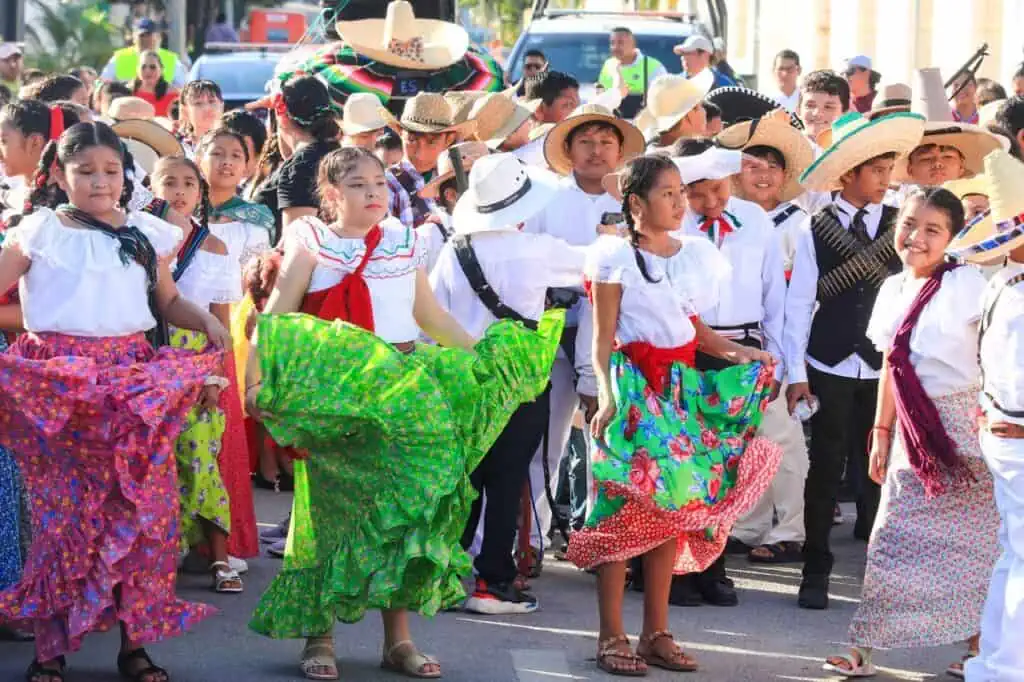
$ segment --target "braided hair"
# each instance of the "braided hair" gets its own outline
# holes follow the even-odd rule
[[[676,170],[675,164],[663,155],[643,155],[635,158],[627,163],[619,177],[619,188],[622,194],[622,210],[629,234],[629,240],[633,247],[636,263],[645,280],[652,283],[659,281],[655,279],[649,274],[646,262],[639,250],[641,236],[636,228],[631,199],[635,196],[642,200],[646,200],[662,172],[669,170]]]

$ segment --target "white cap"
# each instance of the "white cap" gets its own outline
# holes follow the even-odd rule
[[[858,55],[845,59],[845,69],[856,68],[861,68],[869,71],[872,70],[872,62],[871,58],[865,55]]]
[[[691,53],[699,50],[710,53],[714,53],[714,47],[711,41],[706,36],[695,34],[690,36],[682,43],[674,47],[675,54]]]
[[[6,60],[14,56],[23,54],[22,49],[17,44],[6,42],[4,43],[0,43],[0,60]]]

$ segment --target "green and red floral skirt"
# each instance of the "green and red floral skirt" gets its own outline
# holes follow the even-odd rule
[[[601,439],[595,439],[591,460],[594,482],[593,505],[584,529],[572,535],[567,558],[585,570],[639,556],[673,539],[677,541],[676,574],[704,571],[721,554],[734,522],[756,503],[771,483],[782,455],[777,445],[755,435],[771,392],[772,369],[758,362],[717,371],[700,372],[680,362],[673,363],[664,392],[652,390],[640,369],[618,350],[610,358],[616,414]]]

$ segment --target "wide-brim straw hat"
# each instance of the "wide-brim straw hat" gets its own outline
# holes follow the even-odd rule
[[[951,192],[961,199],[967,196],[976,195],[988,197],[990,191],[987,177],[982,173],[969,178],[963,178],[944,183],[943,187]]]
[[[597,104],[584,104],[579,107],[568,117],[553,127],[547,135],[544,144],[544,154],[550,168],[561,175],[568,175],[572,170],[572,164],[566,146],[566,140],[572,131],[582,126],[596,122],[603,122],[616,127],[623,136],[622,153],[622,162],[624,163],[643,153],[646,145],[644,137],[640,130],[628,122],[616,117],[609,109]]]
[[[963,156],[964,174],[969,177],[982,171],[986,156],[997,149],[1004,149],[1001,139],[980,126],[954,121],[939,69],[931,67],[917,70],[918,87],[912,102],[911,111],[927,117],[924,134],[918,146],[935,145],[956,148]],[[894,183],[912,182],[909,171],[909,159],[912,149],[898,159],[892,177]]]
[[[636,116],[635,125],[646,134],[656,135],[670,131],[674,127],[707,96],[714,84],[714,75],[708,68],[691,79],[675,74],[664,74],[654,80],[648,90],[645,108]]]
[[[184,150],[180,142],[170,131],[151,121],[136,119],[130,119],[117,122],[112,126],[112,130],[119,136],[137,163],[148,173],[152,173],[157,161],[162,157],[180,155],[184,155]]]
[[[912,90],[910,86],[904,83],[891,83],[883,86],[881,91],[873,102],[871,110],[865,114],[869,118],[875,118],[893,113],[910,111],[912,104]]]
[[[107,112],[107,116],[114,121],[131,120],[152,120],[156,113],[153,104],[141,98],[134,96],[124,96],[116,99],[110,103]]]
[[[454,120],[454,113],[450,103],[442,94],[421,92],[406,101],[401,117],[397,118],[383,106],[378,105],[378,111],[388,126],[400,134],[402,129],[418,133],[435,133],[452,132],[458,134],[470,134],[475,127],[475,122],[469,121],[458,123]]]
[[[471,111],[476,102],[489,93],[486,91],[453,91],[443,94],[452,109],[453,119],[456,123],[462,123],[469,120]]]
[[[722,119],[723,127],[728,127],[746,121],[758,120],[772,111],[783,108],[778,101],[758,91],[740,86],[729,86],[716,89],[706,96],[705,100],[714,104],[722,111]],[[788,113],[791,123],[796,128],[802,130],[804,125],[796,114]]]
[[[441,185],[455,176],[455,172],[451,159],[451,149],[457,149],[460,154],[464,169],[468,174],[476,161],[490,153],[489,149],[484,143],[477,141],[467,141],[453,146],[439,155],[437,163],[437,171],[435,177],[418,192],[419,196],[428,199],[436,199],[440,192]]]
[[[338,33],[355,52],[372,60],[395,67],[416,70],[438,70],[452,65],[464,56],[470,45],[469,35],[464,28],[456,24],[438,20],[415,18],[412,4],[404,0],[393,0],[388,4],[385,18],[335,22],[335,26]]]
[[[1024,245],[1024,194],[1021,190],[1024,185],[1024,164],[1000,148],[984,158],[984,171],[989,189],[990,214],[976,217],[946,248],[949,255],[968,262],[981,263],[994,261]]]
[[[745,150],[752,147],[763,146],[777,150],[782,156],[785,162],[784,180],[780,201],[790,201],[805,191],[799,181],[800,175],[814,161],[814,151],[809,140],[798,130],[791,125],[789,117],[783,110],[777,110],[757,120],[739,123],[723,130],[716,138],[719,145],[728,149]]]
[[[468,188],[459,199],[452,213],[453,225],[456,234],[468,234],[499,231],[518,231],[518,226],[544,209],[560,191],[560,184],[557,177],[549,171],[533,166],[528,166],[511,153],[499,153],[486,156],[477,161],[470,172]]]
[[[832,126],[832,143],[801,175],[800,182],[807,190],[830,191],[841,188],[840,177],[864,162],[887,153],[906,154],[918,146],[924,131],[925,118],[919,114],[902,112],[870,119],[856,112],[849,112],[835,121]]]
[[[370,93],[352,93],[345,101],[341,126],[343,134],[352,136],[380,130],[387,127],[388,123],[380,113],[381,103],[378,97]]]
[[[532,117],[533,112],[517,103],[504,93],[488,93],[475,102],[469,114],[469,120],[475,121],[476,125],[475,137],[486,144],[490,149],[498,149],[505,140],[516,131]]]

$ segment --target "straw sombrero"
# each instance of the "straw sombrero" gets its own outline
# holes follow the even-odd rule
[[[550,130],[544,143],[544,155],[551,169],[564,176],[571,172],[572,166],[565,143],[570,133],[581,126],[598,121],[606,122],[618,129],[623,137],[622,153],[624,162],[644,153],[645,145],[644,137],[640,130],[629,123],[617,117],[607,108],[598,104],[584,104],[579,107],[569,116]]]
[[[503,93],[489,93],[475,102],[469,114],[469,120],[476,122],[476,138],[484,142],[490,149],[498,149],[504,141],[532,117],[532,112],[527,108],[522,106]]]
[[[875,118],[893,113],[910,111],[912,103],[912,89],[906,83],[892,83],[884,86],[874,101],[871,110],[865,114],[869,118]]]
[[[991,262],[1024,245],[1024,192],[1020,192],[1024,184],[1024,164],[1000,149],[989,153],[984,160],[984,172],[989,186],[990,214],[984,214],[972,220],[947,248],[947,255],[970,262]]]
[[[646,106],[636,117],[635,125],[646,134],[657,135],[671,130],[693,109],[698,106],[714,85],[714,74],[707,68],[691,80],[682,75],[668,74],[661,75],[652,82],[647,93]]]
[[[173,134],[161,126],[151,121],[135,119],[130,119],[114,123],[112,129],[121,139],[137,163],[148,173],[152,173],[157,161],[164,156],[184,155],[184,150],[181,144]]]
[[[429,199],[433,199],[438,197],[441,185],[455,176],[455,171],[451,159],[450,150],[446,150],[439,155],[437,162],[437,172],[435,177],[418,192],[419,196]],[[469,173],[473,164],[479,159],[489,154],[490,150],[484,143],[476,141],[470,141],[453,145],[452,149],[456,149],[460,152],[465,172]]]
[[[722,111],[722,119],[723,127],[728,127],[740,122],[756,120],[781,107],[778,101],[760,92],[740,86],[730,86],[716,89],[706,96],[705,100],[714,104]],[[803,124],[795,114],[789,113],[791,124],[799,130],[803,130]]]
[[[951,192],[961,199],[967,196],[973,195],[988,196],[990,191],[987,177],[982,173],[969,178],[964,178],[944,183],[943,187]]]
[[[354,93],[346,99],[343,108],[343,115],[341,124],[342,132],[348,136],[352,136],[379,130],[387,127],[388,123],[380,113],[381,103],[378,97],[370,93]]]
[[[452,110],[453,120],[457,123],[463,123],[469,119],[471,110],[478,100],[489,92],[483,91],[452,91],[444,94],[444,96]]]
[[[378,112],[390,128],[399,133],[403,130],[419,133],[434,133],[451,132],[468,135],[475,127],[475,123],[470,121],[457,123],[454,118],[454,112],[448,100],[442,94],[421,92],[406,102],[400,118],[395,118],[393,114],[382,106],[378,105]]]
[[[984,159],[990,152],[1004,148],[999,138],[977,125],[954,122],[939,68],[926,68],[917,70],[918,88],[913,99],[911,110],[926,117],[924,136],[917,146],[934,145],[954,147],[963,155],[965,176],[969,176],[982,172]],[[892,178],[893,183],[911,183],[908,165],[912,148],[898,159]]]
[[[800,183],[808,190],[829,191],[840,188],[839,180],[841,176],[864,162],[887,153],[906,154],[919,145],[924,129],[925,118],[918,114],[907,112],[891,114],[873,119],[869,119],[856,112],[849,112],[836,120],[832,126],[832,144],[801,174]]]
[[[385,18],[335,22],[335,26],[338,33],[355,52],[372,60],[394,67],[416,70],[439,70],[452,65],[462,58],[470,47],[470,40],[467,31],[457,24],[437,20],[417,19],[412,4],[405,0],[393,0],[388,4]]]
[[[155,108],[151,103],[141,98],[133,96],[124,96],[116,99],[110,103],[107,112],[107,116],[114,121],[133,120],[152,120],[155,116]]]
[[[716,139],[719,145],[728,149],[744,150],[755,146],[766,146],[777,150],[782,156],[785,162],[785,177],[781,197],[781,201],[789,201],[805,192],[799,181],[800,174],[811,164],[814,158],[814,152],[810,142],[802,133],[791,125],[789,117],[783,110],[776,110],[760,119],[736,124],[722,131]]]

